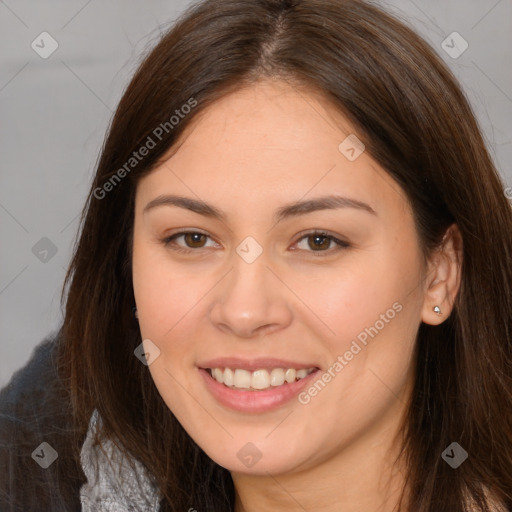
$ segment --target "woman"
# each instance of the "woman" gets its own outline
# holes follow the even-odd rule
[[[19,378],[19,382],[42,368],[46,391],[28,406],[12,386],[4,392],[4,437],[17,445],[8,451],[9,481],[3,484],[8,510],[87,510],[236,511],[274,510],[357,511],[512,511],[512,350],[512,211],[469,104],[453,76],[426,42],[399,21],[370,3],[353,0],[217,0],[200,2],[185,14],[143,61],[124,94],[113,119],[83,214],[80,234],[62,292],[68,286],[63,327]],[[51,464],[42,472],[35,458]]]

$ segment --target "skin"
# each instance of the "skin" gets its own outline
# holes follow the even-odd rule
[[[398,427],[414,381],[412,356],[419,323],[440,324],[449,316],[460,282],[461,237],[455,225],[448,231],[443,247],[424,265],[409,203],[402,189],[365,151],[352,163],[337,148],[348,134],[356,133],[347,120],[319,95],[276,81],[263,81],[224,97],[196,117],[180,139],[181,148],[138,183],[135,203],[133,261],[133,283],[142,338],[151,340],[161,353],[148,368],[160,395],[192,438],[214,461],[231,471],[237,493],[236,512],[295,511],[392,511],[403,483],[404,468],[391,466],[400,445]],[[294,399],[273,411],[246,415],[223,407],[210,395],[197,369],[198,362],[220,356],[256,357],[265,356],[311,362],[325,372],[366,327],[372,326],[396,301],[403,307],[322,390],[305,405]],[[274,223],[272,213],[289,202],[331,194],[343,195],[369,204],[378,215],[351,208],[321,210]],[[161,206],[143,213],[146,204],[161,194],[177,194],[204,201],[226,212],[225,223],[176,206]],[[252,236],[264,251],[249,265],[235,250],[247,236]],[[261,451],[261,459],[249,469],[236,454],[249,441]],[[351,244],[338,250],[336,244],[303,236],[318,228]],[[180,237],[166,247],[161,239],[187,229],[202,231],[207,237]],[[172,247],[192,248],[190,254],[175,252]],[[434,305],[441,307],[442,316],[433,312]]]

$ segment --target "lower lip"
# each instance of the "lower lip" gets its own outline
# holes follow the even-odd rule
[[[203,378],[208,389],[217,401],[224,406],[237,411],[247,413],[260,413],[275,409],[289,401],[301,392],[311,381],[315,377],[319,370],[315,370],[305,377],[292,383],[288,383],[263,390],[248,391],[241,389],[232,389],[220,383],[213,378],[207,370],[199,368],[199,371]]]

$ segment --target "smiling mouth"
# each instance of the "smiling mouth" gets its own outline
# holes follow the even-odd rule
[[[261,369],[254,371],[250,371],[242,369],[232,369],[227,367],[225,368],[207,368],[206,370],[213,379],[231,389],[240,389],[256,391],[260,390],[264,390],[293,383],[304,378],[314,371],[319,369],[315,367],[297,370],[292,368],[283,368]]]

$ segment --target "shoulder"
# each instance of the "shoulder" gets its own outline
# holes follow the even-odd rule
[[[9,382],[0,392],[0,509],[7,512],[40,510],[65,511],[80,510],[78,490],[84,477],[79,466],[79,461],[71,444],[71,411],[69,402],[65,400],[65,388],[59,379],[55,362],[55,349],[59,340],[59,331],[48,336],[35,348],[28,363],[14,374]]]
[[[23,367],[15,372],[9,382],[4,388],[0,390],[0,411],[12,410],[16,408],[27,408],[33,402],[34,394],[39,395],[45,392],[46,388],[42,386],[34,386],[34,382],[41,382],[47,380],[50,376],[52,368],[52,355],[56,340],[57,334],[52,334],[44,339],[40,344],[35,347],[27,364]],[[30,403],[21,403],[20,398],[28,398]]]

